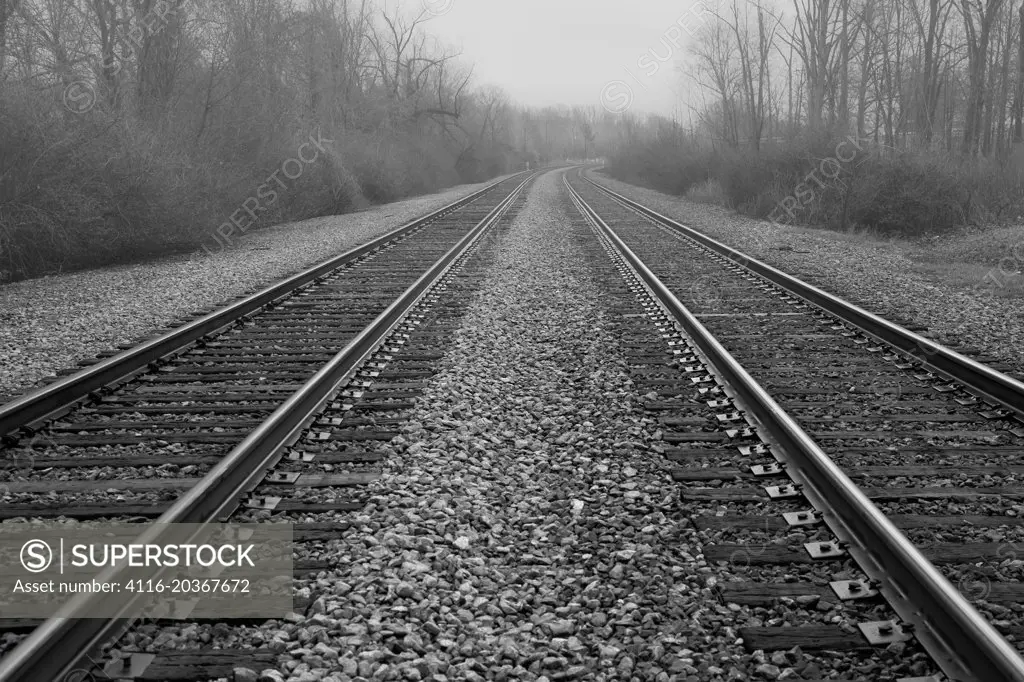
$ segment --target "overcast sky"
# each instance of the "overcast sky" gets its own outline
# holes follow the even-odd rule
[[[518,103],[534,106],[560,104],[575,105],[606,105],[611,108],[671,114],[678,108],[683,81],[675,64],[691,39],[688,31],[700,23],[701,0],[404,0],[403,6],[418,11],[420,2],[436,15],[425,28],[448,45],[462,49],[464,61],[475,64],[476,84],[490,83],[503,87]]]

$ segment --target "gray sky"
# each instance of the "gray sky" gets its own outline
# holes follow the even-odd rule
[[[475,64],[476,84],[491,83],[502,87],[519,103],[533,106],[606,104],[609,108],[672,114],[683,82],[674,63],[692,39],[688,33],[701,22],[702,0],[405,0],[404,6],[419,10],[414,4],[421,3],[436,15],[425,28],[444,43],[462,49],[464,61]]]

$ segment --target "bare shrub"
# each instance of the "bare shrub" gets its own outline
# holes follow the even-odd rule
[[[970,206],[972,220],[976,223],[1004,223],[1019,222],[1024,212],[1024,168],[1012,158],[973,159],[954,164],[960,183],[970,188],[971,195]]]
[[[126,122],[111,119],[99,113],[85,117],[63,118],[57,105],[42,98],[30,98],[31,107],[5,106],[0,133],[0,149],[4,149],[0,170],[0,233],[5,247],[0,256],[0,267],[16,277],[126,259],[144,257],[181,244],[194,244],[199,231],[195,221],[197,204],[190,199],[199,188],[187,158]]]
[[[700,203],[717,204],[724,205],[726,200],[725,194],[720,182],[717,178],[710,178],[704,182],[691,188],[685,195],[687,199]]]
[[[836,152],[843,139],[815,136],[768,147],[757,154],[749,150],[725,149],[712,154],[693,148],[672,150],[671,154],[648,143],[620,149],[608,167],[613,176],[671,193],[684,193],[711,179],[716,184],[721,204],[754,217],[780,219],[786,222],[842,229],[861,229],[888,236],[915,236],[948,232],[969,225],[1013,217],[1024,211],[1024,188],[1005,164],[985,160],[962,162],[942,154],[880,152],[858,142],[856,155],[848,145],[841,156]],[[693,159],[703,159],[710,172],[700,181],[700,173],[692,173]]]
[[[637,150],[621,150],[610,157],[608,167],[611,174],[621,179],[632,180],[666,193],[682,195],[694,187],[707,181],[712,176],[711,159],[710,155],[685,146],[666,144],[659,139],[640,146]]]
[[[940,160],[905,153],[893,156],[872,156],[861,181],[850,199],[849,215],[852,222],[887,236],[917,236],[951,231],[966,224],[969,218],[971,198],[970,192],[950,169]]]

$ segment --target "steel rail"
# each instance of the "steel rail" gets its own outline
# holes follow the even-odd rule
[[[333,394],[384,341],[389,334],[463,255],[503,216],[534,176],[530,174],[508,196],[307,382],[289,398],[164,513],[154,524],[206,524],[225,516],[236,507],[239,497],[254,487],[280,458],[285,447],[295,441]],[[59,616],[46,620],[17,647],[0,660],[0,682],[37,682],[51,680],[63,682],[81,660],[128,626],[132,619],[124,615],[141,599],[138,595],[120,595],[119,617],[105,619],[91,619],[80,615],[90,613],[92,605],[100,600],[109,603],[112,595],[78,595],[63,607]],[[143,544],[160,544],[173,526],[151,526],[133,542]],[[119,567],[105,570],[96,579],[101,582],[124,581],[129,569]],[[178,533],[172,537],[176,543],[189,542]]]
[[[963,383],[978,395],[1011,411],[1020,421],[1024,421],[1024,383],[868,311],[747,255],[692,228],[686,226],[604,186],[581,173],[580,177],[622,205],[669,229],[674,230],[854,326],[878,340],[914,357],[935,373]]]
[[[770,396],[586,202],[565,178],[564,182],[576,205],[625,261],[716,370],[777,455],[788,465],[786,470],[837,537],[847,545],[847,550],[869,577],[878,581],[879,590],[905,623],[912,625],[915,636],[950,679],[974,682],[1024,681],[1024,661],[1014,649],[863,493],[784,409]]]
[[[290,295],[294,291],[327,275],[339,267],[381,248],[388,243],[474,201],[510,178],[506,177],[443,207],[363,244],[318,264],[161,335],[57,380],[50,384],[20,396],[0,406],[0,437],[13,438],[19,429],[36,425],[105,386],[120,381],[162,359],[179,352],[190,344],[229,326],[241,318]]]

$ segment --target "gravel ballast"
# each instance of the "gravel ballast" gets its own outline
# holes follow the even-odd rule
[[[744,650],[734,625],[750,619],[716,600],[714,584],[730,578],[726,568],[709,566],[701,556],[700,538],[689,522],[693,511],[682,502],[661,455],[659,426],[643,409],[644,398],[632,382],[580,244],[581,235],[570,228],[558,174],[542,176],[509,231],[442,364],[387,453],[381,477],[368,487],[369,504],[352,518],[347,532],[329,548],[338,567],[301,588],[298,595],[313,602],[311,613],[266,626],[260,639],[281,654],[281,679],[293,682],[383,680],[688,680],[796,679],[799,673],[831,669],[829,662],[797,651],[772,657]],[[791,618],[807,617],[794,609]]]
[[[984,281],[977,282],[979,292],[931,281],[915,270],[916,264],[902,252],[878,241],[850,239],[833,232],[777,224],[737,214],[720,206],[695,202],[615,180],[602,173],[588,173],[592,179],[745,253],[882,315],[912,320],[928,328],[934,337],[946,343],[959,343],[982,350],[1014,367],[1017,374],[1024,374],[1024,358],[1021,354],[1019,340],[1024,334],[1024,316],[1017,301],[984,295]]]
[[[550,173],[541,178],[504,240],[496,261],[461,326],[443,368],[421,398],[365,508],[338,548],[339,568],[332,577],[333,593],[322,594],[326,613],[336,612],[349,636],[338,642],[344,674],[377,679],[509,679],[576,679],[600,670],[602,679],[666,679],[695,670],[686,659],[680,596],[691,589],[680,576],[691,571],[678,526],[663,512],[675,503],[660,461],[646,450],[651,436],[634,401],[622,361],[604,333],[594,284],[587,280],[580,256],[556,210],[560,178]],[[403,662],[384,655],[395,632],[407,632],[398,646],[410,653]],[[615,623],[628,624],[630,636],[611,637]]]
[[[0,286],[0,402],[28,390],[41,379],[117,345],[133,341],[192,312],[250,292],[342,252],[481,188],[484,184],[458,186],[444,192],[377,207],[358,213],[316,218],[297,223],[282,225],[232,238],[232,246],[219,249],[211,236],[211,251],[147,262],[40,278]]]

